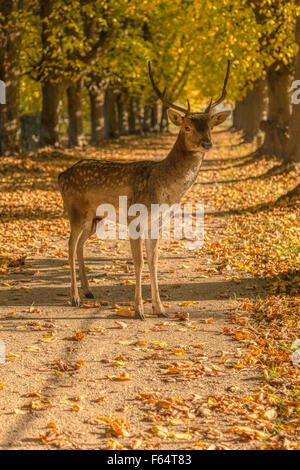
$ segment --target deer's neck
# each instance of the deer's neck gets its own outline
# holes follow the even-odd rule
[[[183,132],[180,132],[174,145],[167,157],[161,162],[160,175],[163,187],[164,187],[166,196],[169,200],[168,202],[171,203],[179,202],[183,196],[194,183],[198,175],[204,154],[203,152],[192,152],[187,150],[185,145]],[[166,193],[167,192],[169,196]]]

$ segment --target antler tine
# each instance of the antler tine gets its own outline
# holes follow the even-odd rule
[[[151,65],[150,61],[148,61],[148,68],[150,80],[152,84],[154,90],[158,96],[161,101],[163,102],[166,107],[175,109],[185,114],[189,114],[190,110],[190,105],[188,100],[188,108],[186,109],[177,105],[175,105],[167,101],[164,96],[166,91],[166,87],[162,93],[160,91],[156,85],[154,81]]]
[[[205,111],[207,113],[211,112],[210,111],[224,100],[227,94],[226,88],[229,76],[230,70],[230,60],[228,60],[227,69],[223,87],[222,93],[219,99],[213,103],[212,100],[212,98],[208,106]]]
[[[212,97],[211,99],[208,106],[205,110],[204,112],[207,113],[209,113],[211,109],[212,103]]]
[[[187,103],[188,107],[187,110],[187,114],[191,113],[190,112],[190,103],[188,99],[187,98]]]
[[[226,88],[228,79],[229,78],[230,66],[230,60],[228,60],[227,70],[224,82],[222,93],[221,97],[214,103],[212,104],[212,108],[216,106],[224,100],[227,94]]]

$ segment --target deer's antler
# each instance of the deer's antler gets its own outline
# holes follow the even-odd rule
[[[150,61],[148,61],[148,67],[150,80],[152,84],[154,90],[159,98],[167,108],[172,108],[185,114],[186,115],[190,113],[190,104],[188,100],[187,101],[188,105],[187,109],[180,106],[171,103],[166,100],[165,97],[166,87],[163,92],[160,91],[156,85],[154,81],[151,65]]]
[[[208,106],[205,110],[205,113],[210,113],[212,109],[222,102],[225,98],[227,94],[226,88],[229,75],[230,71],[230,60],[228,60],[227,70],[224,82],[222,93],[221,97],[218,100],[214,102],[213,102],[212,98]]]

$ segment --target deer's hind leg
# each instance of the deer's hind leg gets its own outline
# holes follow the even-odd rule
[[[81,286],[83,291],[86,298],[95,298],[90,290],[84,262],[84,244],[89,237],[95,232],[96,226],[93,220],[89,220],[91,221],[86,222],[83,229],[77,244],[77,258],[79,270],[79,274],[81,282]]]
[[[133,258],[136,275],[135,301],[135,318],[140,318],[138,319],[145,320],[144,313],[142,294],[142,272],[144,263],[143,256],[143,247],[141,237],[135,240],[130,238],[130,242]]]

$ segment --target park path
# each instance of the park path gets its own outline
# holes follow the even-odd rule
[[[147,264],[145,265],[143,294],[147,316],[144,322],[128,317],[134,295],[134,276],[128,243],[124,241],[101,243],[95,237],[87,243],[86,252],[88,271],[96,301],[85,301],[79,309],[68,306],[69,272],[66,259],[67,237],[52,236],[60,256],[53,256],[45,247],[45,254],[28,257],[24,264],[7,275],[0,288],[0,340],[5,343],[7,359],[5,364],[0,364],[0,422],[0,448],[29,449],[75,448],[88,449],[123,448],[170,449],[193,448],[205,449],[248,448],[249,444],[231,430],[236,426],[247,426],[248,421],[239,404],[246,397],[253,393],[260,381],[260,372],[257,368],[238,367],[243,345],[229,334],[242,302],[264,291],[261,285],[249,275],[233,271],[221,262],[212,247],[219,242],[227,220],[215,214],[207,188],[216,178],[221,180],[222,168],[242,159],[249,149],[236,146],[238,138],[222,130],[214,134],[215,145],[205,162],[195,185],[186,197],[186,202],[199,202],[205,204],[205,244],[202,250],[187,251],[181,243],[163,241],[160,248],[159,274],[161,295],[171,318],[164,319],[151,315],[149,278]],[[161,157],[175,136],[171,136],[162,140]]]

